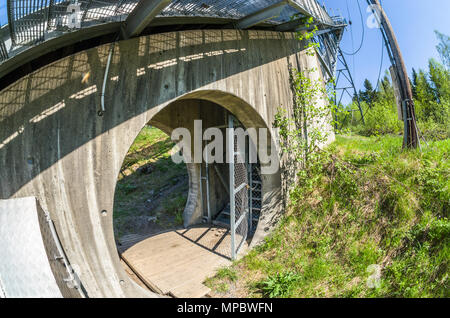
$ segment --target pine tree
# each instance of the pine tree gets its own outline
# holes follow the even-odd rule
[[[393,87],[390,81],[390,74],[387,70],[384,76],[381,81],[380,88],[380,90],[378,94],[378,99],[394,103],[395,105],[395,100],[394,91]]]
[[[450,71],[446,69],[442,64],[433,59],[430,59],[429,64],[429,73],[430,83],[436,100],[439,104],[444,100],[450,100]]]
[[[411,85],[413,96],[414,99],[417,99],[417,73],[415,69],[413,67],[412,69],[412,79],[410,79]]]
[[[419,121],[427,121],[431,119],[435,120],[433,113],[433,109],[436,108],[437,102],[435,96],[434,90],[430,83],[428,79],[428,74],[422,70],[419,70],[417,77],[417,83],[416,87],[417,97],[416,110]]]
[[[443,63],[447,68],[448,69],[450,69],[450,37],[437,31],[435,31],[435,33],[437,37],[440,42],[436,47],[440,55],[441,59]]]
[[[377,92],[374,89],[371,82],[367,79],[366,78],[363,85],[364,87],[364,91],[360,91],[359,96],[360,96],[360,100],[367,103],[367,105],[371,108],[376,100],[377,96]]]

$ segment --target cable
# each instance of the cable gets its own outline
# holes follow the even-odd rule
[[[384,59],[384,39],[383,37],[381,38],[382,42],[382,46],[381,59],[379,71],[377,83],[377,85],[375,89],[375,91],[378,91],[382,70]],[[370,108],[371,107],[368,107],[363,115],[362,119],[363,117],[364,119],[366,115]]]
[[[350,56],[355,55],[360,51],[362,47],[364,42],[365,34],[364,20],[360,4],[358,0],[356,0],[358,5],[359,12],[361,20],[362,32],[361,42],[359,47],[356,51],[352,53],[348,53],[344,51],[342,52],[345,54]]]
[[[351,35],[352,51],[356,50],[355,49],[354,44],[354,35],[352,21],[350,12],[348,2],[348,0],[346,0],[346,6],[348,18],[351,25],[352,26],[350,30]],[[353,55],[352,58],[353,70],[352,68],[353,74],[355,71],[355,55]]]
[[[377,91],[379,87],[381,75],[383,63],[384,61],[384,39],[382,36],[381,40],[382,44],[381,61],[379,71],[377,82],[377,85],[375,91]]]

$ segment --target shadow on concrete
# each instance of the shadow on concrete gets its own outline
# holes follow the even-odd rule
[[[224,228],[210,227],[198,226],[176,231],[176,233],[185,239],[198,246],[216,255],[220,256],[229,260],[231,260],[231,244],[225,240],[228,238],[229,239],[231,234],[229,229]],[[216,238],[212,245],[202,243],[201,240],[208,235],[211,235],[211,231],[215,231],[219,233]],[[196,228],[205,228],[204,232],[193,236],[189,235],[192,229]]]
[[[106,45],[73,55],[44,67],[4,89],[0,94],[0,160],[1,166],[0,199],[10,198],[21,188],[64,157],[88,142],[150,109],[214,82],[301,51],[301,45],[292,34],[263,31],[248,32],[235,30],[200,30],[180,33],[167,33],[120,42],[115,45],[106,91],[106,113],[101,117],[97,115],[100,105],[100,98],[105,66],[111,46]],[[279,43],[280,49],[277,54],[264,54],[254,49]]]

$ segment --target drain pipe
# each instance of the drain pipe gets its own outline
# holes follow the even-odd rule
[[[101,110],[98,111],[98,115],[101,116],[103,116],[105,112],[105,94],[107,81],[113,53],[114,51],[115,42],[113,42],[109,51],[105,73],[102,87],[101,100]]]

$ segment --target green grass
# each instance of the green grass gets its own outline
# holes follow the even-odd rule
[[[236,281],[237,279],[237,274],[235,270],[231,268],[230,268],[227,267],[219,269],[219,270],[216,275],[216,277],[223,279],[227,279],[231,281]]]
[[[264,296],[272,298],[279,297],[287,297],[291,296],[292,290],[296,288],[296,285],[301,278],[299,274],[292,272],[285,272],[281,273],[277,272],[277,273],[271,275],[264,280],[259,283],[259,287],[261,290]]]
[[[115,231],[119,237],[133,231],[132,225],[128,224],[130,217],[141,216],[157,216],[157,224],[164,229],[182,225],[183,221],[183,211],[186,203],[188,190],[188,178],[185,164],[176,165],[171,158],[170,152],[174,144],[167,135],[157,128],[146,126],[137,137],[129,150],[122,166],[115,192],[114,219]],[[157,202],[153,208],[149,209],[148,199],[152,202]],[[145,172],[139,170],[146,167],[150,170]]]
[[[275,231],[258,247],[241,260],[233,264],[231,269],[237,273],[237,279],[233,282],[228,278],[218,275],[208,280],[208,284],[220,295],[220,286],[234,284],[238,290],[238,294],[250,297],[449,297],[450,223],[448,218],[450,201],[449,179],[450,169],[449,164],[450,140],[437,141],[424,144],[422,150],[402,151],[402,138],[395,136],[369,137],[351,136],[338,136],[336,141],[321,153],[307,169],[300,172],[298,183],[291,193],[289,209]],[[371,265],[377,265],[381,272],[379,284],[369,286],[373,273]]]
[[[166,158],[169,156],[169,151],[175,145],[165,133],[155,127],[145,126],[135,140],[132,146],[131,146],[123,163],[122,170],[129,168],[137,163],[140,166],[146,163],[161,157]]]
[[[230,284],[234,282],[238,279],[238,275],[237,271],[233,268],[227,267],[223,267],[218,270],[214,278],[207,278],[205,282],[206,285],[213,289],[217,292],[222,293],[227,293],[229,290]]]

